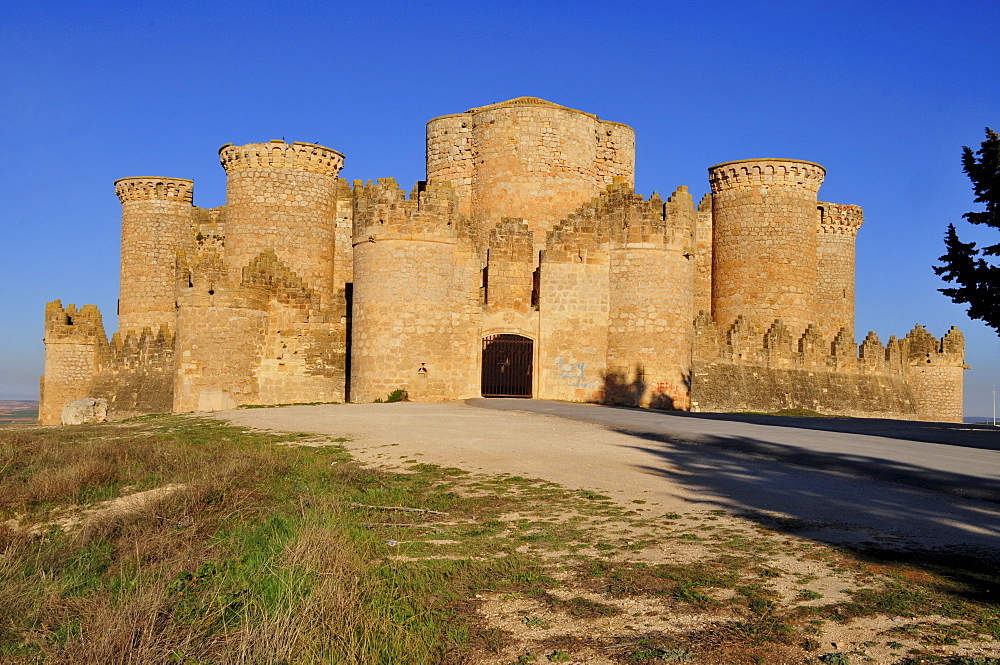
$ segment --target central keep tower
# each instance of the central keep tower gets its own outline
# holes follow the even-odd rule
[[[537,242],[558,222],[600,193],[617,178],[623,178],[630,186],[634,184],[635,136],[631,127],[533,97],[523,97],[433,119],[427,123],[427,179],[431,182],[450,182],[458,198],[460,212],[494,226],[503,216],[525,219]]]

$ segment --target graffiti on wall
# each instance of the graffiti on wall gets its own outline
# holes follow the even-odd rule
[[[556,379],[564,382],[571,386],[578,388],[591,389],[596,389],[599,383],[595,381],[590,382],[586,381],[585,373],[586,363],[582,362],[574,363],[567,362],[562,356],[554,358],[554,364],[557,373]]]

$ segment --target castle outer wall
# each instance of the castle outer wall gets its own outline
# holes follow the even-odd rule
[[[453,400],[495,394],[692,411],[776,411],[798,409],[849,416],[961,421],[964,339],[956,328],[938,340],[919,325],[904,337],[883,342],[871,331],[859,344],[854,338],[855,244],[864,213],[858,206],[818,201],[824,167],[800,160],[758,159],[722,163],[709,169],[710,192],[696,206],[685,186],[664,199],[634,192],[635,134],[630,127],[535,98],[519,98],[433,119],[427,125],[427,177],[407,194],[390,178],[352,184],[338,177],[345,156],[325,146],[281,141],[222,146],[218,156],[227,176],[227,204],[210,210],[194,206],[192,181],[180,178],[124,178],[114,183],[122,206],[122,256],[119,330],[108,340],[97,308],[49,303],[45,317],[46,368],[41,383],[40,422],[58,425],[66,402],[87,396],[108,399],[110,419],[159,412],[213,411],[248,405],[379,400],[400,389],[417,401]]]

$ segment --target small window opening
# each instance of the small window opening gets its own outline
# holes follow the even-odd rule
[[[66,325],[74,325],[73,320],[71,316],[67,315],[66,318]]]
[[[215,292],[214,289],[210,289],[208,292],[209,295],[214,295]]]
[[[532,308],[536,310],[539,308],[540,288],[540,266],[534,269],[532,277],[531,304]]]
[[[488,303],[488,294],[489,268],[488,263],[482,270],[481,284],[482,298],[484,304]]]
[[[192,274],[193,273],[189,272],[187,278],[188,287],[193,289],[193,283]]]

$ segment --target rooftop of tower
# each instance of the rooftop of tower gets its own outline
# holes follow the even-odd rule
[[[451,117],[480,112],[504,107],[527,106],[549,107],[575,113],[581,114],[606,123],[629,127],[624,123],[602,120],[598,115],[591,113],[557,104],[537,97],[523,96],[508,100],[469,109],[463,113],[446,114],[432,118],[429,122],[442,118]]]

